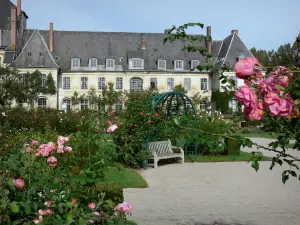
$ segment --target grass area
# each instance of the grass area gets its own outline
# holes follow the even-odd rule
[[[148,186],[146,182],[143,178],[136,170],[129,168],[125,168],[122,166],[118,166],[118,168],[114,167],[107,168],[105,172],[105,178],[100,182],[109,183],[118,183],[124,188],[144,188],[148,187]]]
[[[187,156],[186,161],[191,162],[227,162],[244,161],[248,161],[251,159],[252,155],[251,153],[241,151],[240,153],[241,154],[237,156],[231,155],[220,155],[212,156],[210,155],[198,156],[196,160],[195,159],[193,156],[188,157]],[[272,159],[272,158],[264,156],[259,160],[261,161],[271,161]]]

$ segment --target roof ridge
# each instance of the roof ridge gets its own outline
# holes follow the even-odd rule
[[[229,45],[228,48],[227,52],[221,65],[219,66],[222,66],[226,60],[227,57],[229,52],[234,38],[236,34],[234,33],[230,35],[224,39],[224,40],[232,35],[232,37]]]

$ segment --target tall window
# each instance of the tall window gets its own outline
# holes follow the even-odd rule
[[[129,69],[144,69],[144,60],[142,59],[130,59],[129,62]]]
[[[95,58],[91,58],[90,60],[89,58],[89,68],[93,70],[97,70],[98,62],[99,61]]]
[[[117,77],[116,80],[116,89],[118,90],[122,90],[123,88],[123,78],[121,77]]]
[[[142,90],[143,88],[143,80],[141,78],[135,77],[136,78],[131,78],[130,81],[130,90],[131,92],[138,91]]]
[[[191,78],[184,78],[184,89],[187,90],[191,90]]]
[[[150,84],[151,88],[156,89],[157,89],[158,85],[157,80],[157,78],[153,77],[151,78],[150,79]]]
[[[118,100],[116,104],[116,110],[117,112],[121,112],[123,108],[123,106],[122,101]]]
[[[41,74],[42,83],[42,87],[46,87],[47,83],[47,75],[45,74]]]
[[[208,90],[208,79],[206,78],[201,78],[201,90],[203,91]]]
[[[71,67],[72,69],[76,69],[80,68],[80,59],[76,58],[73,58],[71,61]]]
[[[158,60],[158,69],[161,70],[166,70],[166,60]]]
[[[80,104],[81,108],[81,110],[85,110],[88,109],[88,99],[82,99]]]
[[[66,111],[64,112],[69,112],[71,108],[71,103],[70,99],[66,98],[62,100],[62,109]]]
[[[42,97],[40,98],[38,98],[37,103],[38,103],[38,107],[41,108],[46,108],[47,106],[47,102],[46,98]]]
[[[106,69],[114,69],[115,67],[115,60],[113,59],[106,59]]]
[[[197,69],[197,67],[200,63],[199,60],[192,60],[191,63],[191,69]]]
[[[167,78],[167,89],[169,90],[173,90],[174,88],[174,78]]]
[[[81,77],[81,89],[83,90],[87,90],[88,88],[88,77]]]
[[[70,90],[70,77],[63,77],[63,89],[66,90]]]
[[[99,77],[98,80],[98,90],[103,90],[105,87],[105,78],[103,77]]]
[[[174,63],[174,69],[177,70],[183,70],[183,60],[175,60]]]

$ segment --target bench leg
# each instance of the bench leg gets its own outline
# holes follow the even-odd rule
[[[157,156],[154,155],[154,168],[158,168],[158,160]]]
[[[181,164],[184,164],[184,155],[183,153],[181,160]]]

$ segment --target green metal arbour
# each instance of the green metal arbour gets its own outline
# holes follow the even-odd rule
[[[171,92],[167,92],[159,94],[155,96],[151,99],[151,104],[153,104],[153,110],[161,114],[165,114],[167,117],[174,116],[184,116],[193,115],[195,119],[193,120],[195,121],[194,128],[198,128],[198,121],[196,109],[190,98],[182,92],[173,91]],[[196,144],[192,146],[194,147],[194,149],[193,153],[194,151],[195,157],[198,153],[198,145]],[[149,137],[147,137],[146,142],[146,146],[147,152],[149,149]],[[187,155],[188,149],[188,147],[192,147],[191,146],[185,145],[185,155]],[[187,120],[186,125],[186,127],[189,127],[190,125]],[[145,167],[148,168],[148,161],[146,161],[146,163]]]

